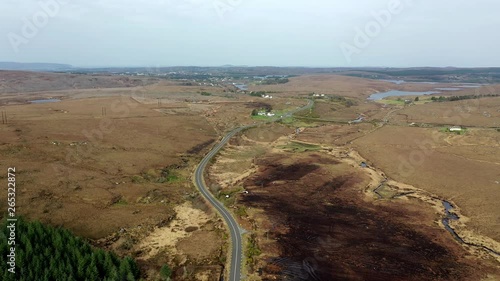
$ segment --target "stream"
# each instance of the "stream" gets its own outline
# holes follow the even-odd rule
[[[442,222],[446,230],[458,241],[463,244],[483,249],[490,253],[500,257],[500,253],[490,248],[483,245],[466,242],[463,238],[461,238],[458,234],[450,225],[450,221],[455,221],[459,220],[459,216],[453,212],[454,206],[450,202],[436,198],[433,198],[441,201],[444,207],[445,211],[445,217],[442,218]],[[384,185],[388,181],[385,179],[372,191],[378,196],[379,200],[383,198],[379,191]],[[393,197],[393,199],[397,197]],[[407,195],[409,194],[404,194]]]
[[[442,201],[443,205],[445,209],[445,215],[446,215],[442,220],[443,226],[444,224],[445,229],[453,235],[455,239],[462,243],[467,244],[455,231],[449,224],[450,220],[453,221],[457,221],[459,218],[459,216],[452,212],[453,208],[454,208],[452,204],[450,202],[446,201]]]
[[[460,242],[460,243],[472,246],[481,248],[497,256],[500,256],[500,253],[490,248],[485,246],[467,242],[462,239],[450,225],[449,226],[450,221],[456,221],[460,218],[459,217],[458,215],[452,212],[453,208],[454,208],[452,204],[450,202],[443,200],[442,202],[445,209],[445,215],[446,215],[442,220],[442,222],[446,230],[452,234],[454,238]]]

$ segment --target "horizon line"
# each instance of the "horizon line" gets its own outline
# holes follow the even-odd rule
[[[213,65],[164,65],[160,66],[132,65],[126,65],[122,66],[112,65],[79,66],[66,63],[42,62],[22,62],[0,61],[0,63],[27,64],[44,64],[65,65],[75,69],[88,69],[111,68],[149,68],[153,69],[158,68],[192,67],[213,68],[230,67],[253,68],[311,68],[334,69],[351,69],[374,68],[389,68],[397,69],[426,68],[442,68],[440,69],[449,68],[474,69],[485,68],[500,68],[500,66],[368,66],[325,66],[303,65],[284,66],[282,65],[235,65],[231,64]]]

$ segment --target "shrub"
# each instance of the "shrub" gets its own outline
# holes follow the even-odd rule
[[[163,281],[164,280],[170,280],[171,274],[172,276],[172,271],[168,265],[163,265],[160,271],[160,275]]]

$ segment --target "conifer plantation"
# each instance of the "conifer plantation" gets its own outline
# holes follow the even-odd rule
[[[8,245],[8,232],[6,220],[2,220],[0,235],[0,258],[1,266],[0,280],[8,281],[21,280],[31,281],[36,280],[42,281],[69,280],[95,281],[100,280],[138,280],[140,275],[139,268],[133,259],[129,257],[122,259],[110,252],[94,248],[81,238],[75,236],[68,230],[46,226],[39,222],[29,222],[19,218],[16,227],[16,261],[15,274],[8,272],[7,256],[10,252],[12,245]]]

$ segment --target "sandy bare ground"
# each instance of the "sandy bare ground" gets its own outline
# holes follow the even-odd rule
[[[139,258],[142,259],[149,259],[155,256],[162,250],[168,250],[173,252],[177,252],[176,246],[181,240],[191,236],[190,232],[186,231],[189,227],[199,229],[209,221],[210,217],[205,213],[198,209],[194,209],[189,203],[185,203],[174,208],[176,215],[175,219],[170,222],[169,226],[155,228],[138,246],[139,250],[145,254]],[[209,251],[214,249],[205,249],[201,252]]]

